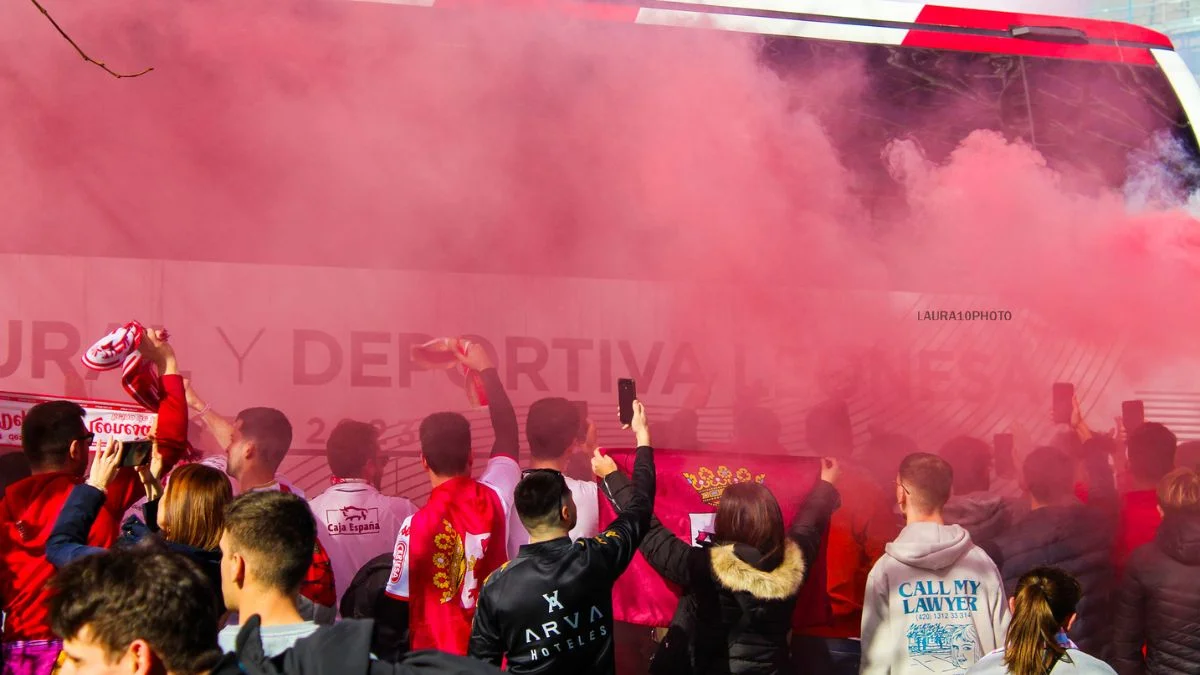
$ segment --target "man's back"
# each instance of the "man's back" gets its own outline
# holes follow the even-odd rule
[[[346,589],[358,571],[372,559],[392,550],[402,523],[417,510],[409,499],[384,495],[365,481],[348,481],[332,486],[309,502],[318,524],[318,535],[328,554],[332,565],[339,604]]]
[[[868,578],[862,628],[863,656],[861,671],[864,675],[890,673],[961,673],[1003,643],[1008,621],[1007,603],[1002,579],[994,563],[960,526],[917,523],[908,525],[896,540],[886,546],[887,553],[877,562]]]
[[[412,650],[433,648],[457,654],[466,654],[479,589],[485,579],[506,561],[507,523],[512,501],[512,491],[520,477],[520,467],[509,457],[493,457],[479,482],[467,477],[453,477],[432,490],[427,504],[404,522],[396,539],[393,557],[393,568],[387,589],[388,596],[409,602]]]
[[[48,583],[54,574],[54,566],[45,559],[45,544],[57,517],[71,491],[82,479],[65,471],[35,475],[8,486],[0,503],[0,591],[6,616],[4,642],[54,639],[47,617]],[[107,501],[89,533],[88,544],[106,548],[112,545],[119,533],[121,513],[141,494],[140,485],[131,471],[122,471],[108,487]]]
[[[1155,490],[1137,490],[1124,493],[1120,498],[1120,511],[1117,535],[1115,545],[1114,562],[1119,576],[1133,551],[1153,541],[1162,518],[1158,508],[1158,498]]]

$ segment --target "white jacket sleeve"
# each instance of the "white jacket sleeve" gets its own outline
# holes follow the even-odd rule
[[[888,583],[883,568],[886,557],[876,562],[869,575],[866,584],[861,627],[861,650],[860,675],[888,675],[891,670],[895,648],[889,625],[890,616]]]

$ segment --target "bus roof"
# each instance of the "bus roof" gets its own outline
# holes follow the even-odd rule
[[[1147,28],[1113,21],[952,7],[888,0],[415,0],[359,0],[366,2],[454,9],[501,8],[552,13],[601,20],[665,26],[681,26],[794,37],[966,51],[1155,65],[1154,49],[1173,50],[1169,37]]]

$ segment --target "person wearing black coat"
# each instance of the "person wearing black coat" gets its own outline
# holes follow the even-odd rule
[[[1054,447],[1038,447],[1026,457],[1023,467],[1023,483],[1031,498],[1032,510],[993,543],[993,556],[1004,578],[1007,595],[1014,596],[1019,579],[1032,568],[1057,566],[1079,580],[1083,591],[1071,635],[1081,650],[1104,660],[1111,655],[1111,615],[1115,581],[1112,555],[1117,515],[1117,495],[1112,473],[1103,452],[1088,452],[1083,461],[1088,473],[1088,504],[1081,503],[1074,493],[1075,462],[1066,452]]]
[[[691,547],[654,518],[639,551],[661,576],[684,589],[674,619],[651,665],[651,673],[695,673],[699,675],[774,675],[791,672],[788,638],[799,591],[817,554],[832,513],[840,506],[840,497],[833,485],[839,470],[836,460],[823,459],[821,479],[803,502],[786,534],[778,502],[766,487],[754,482],[734,484],[724,489],[714,523],[714,546]],[[624,508],[633,497],[629,479],[620,473],[610,476],[605,487],[617,509]]]
[[[1188,468],[1180,468],[1167,475],[1158,488],[1158,500],[1164,517],[1153,542],[1136,549],[1130,557],[1121,586],[1116,610],[1113,614],[1115,655],[1114,665],[1119,675],[1200,675],[1200,475]]]

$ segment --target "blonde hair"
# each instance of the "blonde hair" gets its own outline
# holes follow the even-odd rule
[[[1159,483],[1157,494],[1159,504],[1165,513],[1175,513],[1200,512],[1200,474],[1190,468],[1178,468],[1166,475]]]
[[[1066,653],[1068,649],[1058,643],[1057,636],[1074,613],[1082,594],[1081,587],[1075,578],[1058,568],[1038,567],[1020,577],[1014,599],[1014,611],[1005,641],[1004,660],[1010,675],[1048,675],[1060,659],[1070,660]]]
[[[160,507],[161,511],[160,522],[166,525],[161,530],[166,540],[204,550],[216,550],[224,528],[224,511],[233,498],[232,486],[224,472],[202,464],[187,464],[177,468],[171,473]]]

